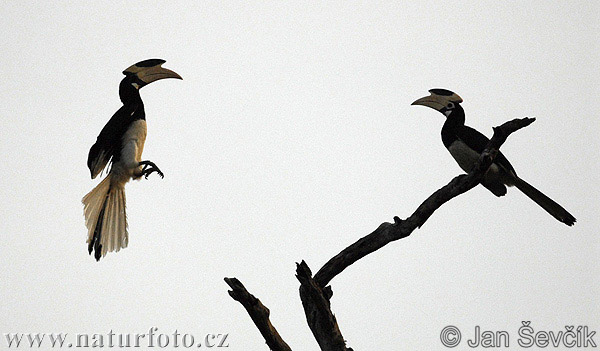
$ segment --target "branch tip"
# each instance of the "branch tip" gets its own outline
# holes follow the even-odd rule
[[[322,289],[324,297],[329,301],[333,295],[333,293],[332,289],[330,285],[329,285]]]
[[[239,302],[247,311],[254,323],[261,333],[270,349],[274,351],[291,351],[291,349],[280,336],[276,329],[271,323],[269,319],[270,314],[270,310],[265,306],[255,296],[248,292],[242,283],[237,278],[224,278],[225,282],[233,289],[228,291],[229,295],[235,300]]]

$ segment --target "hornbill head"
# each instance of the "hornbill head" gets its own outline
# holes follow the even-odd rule
[[[432,94],[431,95],[419,99],[413,102],[411,105],[421,105],[429,107],[438,111],[448,117],[455,109],[460,107],[459,103],[463,102],[462,98],[455,93],[451,91],[444,89],[432,89],[428,91]]]
[[[160,66],[167,61],[160,59],[148,59],[137,63],[124,70],[123,74],[127,76],[123,79],[130,81],[131,85],[138,89],[150,83],[161,79],[170,78],[182,79],[182,77],[173,71]]]

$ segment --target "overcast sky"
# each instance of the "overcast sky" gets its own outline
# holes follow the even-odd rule
[[[520,176],[567,208],[578,220],[574,228],[559,223],[514,187],[501,199],[480,186],[442,206],[419,230],[357,262],[332,281],[332,307],[348,345],[356,350],[443,350],[439,336],[444,325],[457,325],[469,339],[477,325],[484,329],[508,331],[514,349],[522,320],[530,320],[534,330],[559,331],[566,325],[585,325],[600,332],[599,235],[599,157],[600,6],[596,1],[461,2],[421,1],[391,2],[175,2],[42,2],[4,1],[0,7],[2,124],[0,142],[0,235],[0,333],[68,333],[72,343],[76,333],[147,333],[151,326],[166,334],[189,333],[201,342],[206,334],[228,333],[229,350],[268,350],[244,308],[229,297],[223,277],[237,277],[270,309],[272,322],[294,350],[318,350],[300,304],[294,264],[304,258],[315,273],[330,257],[395,216],[407,218],[426,197],[462,172],[441,142],[440,131],[445,117],[430,109],[409,104],[432,88],[448,88],[462,96],[468,124],[491,137],[493,127],[515,117],[536,116],[536,123],[512,135],[502,149]],[[149,129],[143,158],[154,161],[166,175],[126,184],[130,246],[97,262],[88,255],[81,198],[99,182],[90,178],[86,163],[88,151],[103,126],[121,104],[117,93],[123,70],[137,61],[160,57],[185,80],[163,80],[142,89]],[[7,347],[3,334],[0,349]]]

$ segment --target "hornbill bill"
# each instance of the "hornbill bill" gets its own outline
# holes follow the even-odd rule
[[[108,176],[82,199],[86,226],[88,230],[88,253],[94,252],[94,256],[97,261],[108,252],[120,250],[128,245],[128,237],[125,207],[125,197],[124,186],[131,179],[147,178],[151,173],[157,172],[161,177],[165,177],[158,167],[151,161],[140,161],[146,137],[146,126],[144,106],[140,96],[139,89],[150,83],[161,79],[170,78],[182,79],[176,72],[160,67],[166,60],[158,59],[149,59],[136,63],[122,72],[125,76],[119,85],[119,93],[123,106],[114,114],[101,131],[94,145],[90,149],[87,162],[93,180],[110,163]]]
[[[446,116],[446,120],[442,128],[441,134],[443,143],[460,167],[466,172],[470,172],[490,139],[474,129],[465,125],[465,113],[460,104],[463,100],[457,94],[445,89],[430,89],[431,95],[419,99],[413,102],[412,105],[423,105],[438,111]],[[480,183],[498,197],[505,195],[507,191],[506,186],[515,186],[555,218],[569,226],[573,225],[576,220],[567,210],[519,177],[510,163],[500,151]]]

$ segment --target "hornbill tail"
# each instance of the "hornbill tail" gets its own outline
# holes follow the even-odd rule
[[[516,177],[515,180],[515,186],[531,199],[539,205],[551,215],[555,218],[561,222],[565,223],[566,225],[571,226],[576,222],[576,218],[570,214],[567,210],[537,189],[520,178]]]
[[[94,250],[94,256],[97,261],[111,251],[118,251],[122,248],[127,247],[128,241],[127,222],[125,208],[126,204],[125,199],[124,184],[115,183],[111,184],[111,177],[110,173],[104,180],[84,197],[82,201],[84,205],[84,214],[88,231],[88,237],[87,241],[89,255]]]

